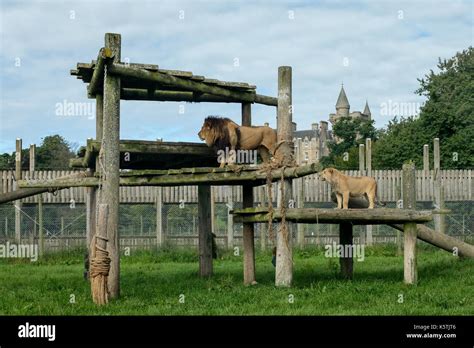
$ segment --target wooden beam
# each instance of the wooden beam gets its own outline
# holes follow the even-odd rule
[[[109,69],[113,64],[107,66],[108,71],[104,83],[104,92],[103,131],[102,146],[104,153],[104,160],[103,167],[105,178],[102,188],[101,200],[100,204],[107,204],[109,213],[108,217],[107,234],[108,241],[107,246],[111,260],[108,281],[108,287],[111,298],[118,298],[120,293],[120,253],[118,229],[119,209],[119,174],[120,154],[119,147],[120,141],[119,137],[120,133],[120,87],[121,85],[120,76],[115,76],[111,74]],[[113,62],[120,62],[121,56],[121,36],[118,34],[107,33],[105,36],[105,48],[112,50]]]
[[[286,210],[286,219],[290,221],[301,223],[333,223],[338,224],[345,221],[349,221],[355,225],[378,224],[393,224],[409,222],[422,223],[428,222],[432,220],[432,215],[431,211],[419,211],[404,209],[387,208],[379,209],[342,209],[296,208],[290,208]],[[237,222],[268,222],[268,208],[247,208],[234,210],[231,212],[235,215],[234,220]],[[277,222],[281,220],[282,216],[279,210],[275,209],[272,216],[273,221]]]
[[[35,170],[36,158],[36,146],[35,144],[31,144],[29,150],[29,167],[30,177]]]
[[[247,92],[235,90],[207,84],[200,82],[174,76],[156,71],[151,71],[114,63],[108,69],[108,73],[118,75],[123,78],[131,78],[146,81],[154,82],[161,85],[165,85],[183,89],[185,91],[191,91],[210,94],[230,98],[232,98],[246,102],[255,102],[255,92],[249,91]]]
[[[211,185],[198,185],[198,210],[199,232],[199,273],[201,277],[208,277],[212,276],[213,271],[212,248],[212,236],[211,229],[212,231],[211,218]]]
[[[244,259],[244,285],[256,284],[255,269],[255,257],[254,234],[254,223],[243,223],[243,237]],[[244,208],[253,207],[253,187],[250,185],[242,185],[243,205]],[[242,126],[251,126],[251,103],[243,103],[241,108],[242,122]]]
[[[252,170],[243,170],[239,173],[234,171],[230,168],[223,169],[217,168],[184,168],[173,170],[136,170],[122,171],[120,174],[120,186],[171,186],[188,185],[211,184],[216,186],[234,184],[232,185],[250,184],[254,186],[264,185],[266,181],[266,173],[259,171],[257,167]],[[21,180],[18,187],[25,188],[52,188],[57,189],[73,187],[87,187],[99,185],[99,177],[86,177],[81,179],[65,178],[34,180]],[[303,176],[312,174],[318,172],[319,164],[312,163],[308,165],[292,168],[281,168],[272,171],[272,181],[280,180],[283,171],[284,178],[297,178]]]
[[[112,58],[113,52],[109,49],[101,48],[98,54],[98,59],[93,71],[91,80],[88,87],[88,95],[91,97],[95,97],[96,93],[103,90],[103,88],[100,88],[99,83],[104,83],[104,70],[106,59]]]
[[[439,138],[434,138],[433,143],[434,148],[433,152],[434,160],[434,179],[433,183],[434,187],[434,204],[436,209],[444,209],[444,204],[443,187],[441,175],[440,156],[440,142]],[[435,217],[435,229],[441,233],[446,233],[446,223],[445,216],[441,214]]]
[[[22,139],[18,138],[16,140],[15,164],[15,179],[16,189],[18,189],[18,184],[22,177]],[[21,241],[21,236],[22,204],[21,200],[17,200],[14,204],[15,208],[15,243],[20,245]]]

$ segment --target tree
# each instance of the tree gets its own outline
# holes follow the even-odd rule
[[[58,135],[54,135],[45,137],[41,145],[37,150],[37,158],[36,169],[40,170],[53,169],[69,169],[69,159],[73,158],[74,154],[71,150],[68,143],[62,136]]]
[[[363,144],[366,138],[377,139],[377,133],[374,127],[374,121],[370,121],[357,118],[345,117],[338,120],[333,127],[333,135],[341,141],[337,142],[332,142],[328,144],[330,152],[329,156],[324,157],[320,160],[323,166],[333,166],[342,169],[358,169],[358,150],[359,144]]]
[[[421,88],[414,92],[427,97],[427,101],[421,109],[419,118],[411,117],[399,120],[395,119],[390,122],[386,131],[383,131],[378,142],[374,146],[374,165],[379,169],[400,168],[404,161],[412,159],[419,168],[422,164],[423,145],[428,143],[433,154],[433,138],[438,137],[440,141],[441,163],[442,168],[474,168],[474,147],[472,143],[474,136],[474,50],[472,46],[465,50],[457,53],[453,58],[446,60],[439,59],[438,67],[439,72],[430,71],[424,78],[418,79]]]

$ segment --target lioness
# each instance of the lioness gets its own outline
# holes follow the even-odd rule
[[[342,173],[334,168],[325,168],[320,174],[321,181],[327,181],[332,187],[337,197],[338,209],[348,209],[349,198],[350,196],[354,197],[366,195],[369,202],[369,209],[373,209],[377,198],[377,184],[374,178],[365,176],[357,177],[353,177],[342,174]]]
[[[209,147],[213,147],[217,150],[225,150],[226,147],[232,150],[257,150],[264,162],[269,161],[273,150],[277,141],[277,135],[275,130],[267,126],[252,127],[240,126],[230,119],[212,116],[206,118],[198,135],[201,140],[204,140]],[[220,167],[226,165],[222,161]]]

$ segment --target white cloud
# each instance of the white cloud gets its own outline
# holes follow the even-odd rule
[[[213,1],[85,1],[1,2],[1,79],[0,152],[13,151],[15,138],[22,137],[25,143],[39,143],[42,137],[58,132],[72,142],[81,143],[95,134],[94,123],[86,118],[59,118],[54,113],[54,104],[64,100],[82,102],[87,101],[84,84],[68,74],[77,62],[88,62],[94,58],[102,45],[105,31],[122,33],[122,58],[129,57],[132,62],[155,63],[164,68],[187,70],[213,78],[257,84],[260,94],[276,95],[278,65],[293,66],[293,88],[294,118],[300,129],[309,127],[311,123],[325,119],[334,109],[341,82],[344,82],[352,110],[362,110],[367,97],[378,127],[385,125],[389,118],[376,115],[382,103],[392,99],[404,102],[423,100],[412,93],[418,86],[416,79],[435,67],[438,57],[448,58],[472,44],[472,1],[397,1],[385,2],[367,1],[314,3],[309,1],[273,2],[268,1],[248,2],[242,0],[229,2]],[[209,114],[223,114],[238,120],[241,106],[228,104],[186,104],[186,114],[178,114],[178,103],[122,102],[121,137],[131,139],[151,139],[162,138],[178,141],[199,141],[196,135],[204,117]],[[270,122],[275,126],[275,109],[256,105],[253,109],[254,123]],[[14,67],[16,57],[21,57],[22,67]],[[233,67],[234,58],[239,58],[240,67]],[[288,18],[290,9],[294,14],[294,19]],[[350,64],[343,66],[345,56]],[[404,19],[398,18],[402,10]]]

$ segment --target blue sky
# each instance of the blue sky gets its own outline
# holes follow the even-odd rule
[[[86,98],[86,85],[68,73],[79,62],[89,62],[94,59],[103,43],[105,32],[122,33],[122,60],[128,58],[131,62],[156,64],[165,69],[189,70],[196,74],[224,80],[248,82],[257,85],[258,93],[276,96],[278,65],[293,66],[293,93],[294,117],[299,129],[308,129],[312,123],[327,120],[334,107],[342,81],[353,111],[362,111],[367,98],[377,127],[383,127],[396,113],[381,113],[386,103],[422,103],[424,99],[412,93],[418,88],[417,79],[434,69],[439,57],[448,58],[473,44],[473,1],[245,1],[66,1],[1,1],[0,41],[0,153],[13,151],[16,137],[21,137],[25,148],[31,143],[39,144],[44,136],[61,133],[68,141],[81,145],[95,134],[95,120],[87,115],[60,116],[56,112],[57,105],[66,102],[75,103],[94,102]],[[219,114],[240,121],[240,106],[236,104],[203,104],[121,101],[121,138],[152,140],[160,138],[171,141],[200,141],[196,135],[206,115]],[[275,127],[275,108],[255,105],[252,112],[255,125],[268,122]]]

